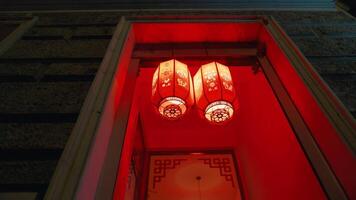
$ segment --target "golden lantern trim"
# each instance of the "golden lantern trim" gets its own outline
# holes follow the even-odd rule
[[[226,121],[230,120],[233,115],[234,111],[233,106],[229,103],[225,101],[217,101],[210,103],[205,110],[205,118],[209,121],[217,124],[226,122]]]
[[[185,113],[187,109],[187,108],[185,105],[185,101],[180,98],[176,97],[168,97],[164,99],[163,99],[160,104],[158,110],[161,115],[168,119],[177,119],[183,116]]]

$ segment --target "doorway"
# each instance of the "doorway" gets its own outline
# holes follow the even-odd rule
[[[221,199],[228,200],[241,200],[240,186],[236,169],[234,156],[230,153],[216,153],[192,152],[191,153],[179,154],[160,154],[150,155],[149,164],[149,175],[146,195],[148,200],[161,200],[163,199],[178,200],[184,199],[189,200],[217,200]]]

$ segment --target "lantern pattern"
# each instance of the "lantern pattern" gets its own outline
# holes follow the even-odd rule
[[[189,71],[187,66],[183,63],[173,59],[168,61],[160,63],[153,75],[152,86],[152,101],[155,106],[160,114],[167,119],[174,120],[179,118],[185,114],[189,108],[193,105],[194,101],[194,94],[192,78]]]
[[[231,119],[234,113],[238,108],[238,104],[236,96],[236,92],[233,84],[232,77],[230,71],[228,67],[216,62],[213,62],[202,66],[197,72],[194,77],[194,87],[196,104],[199,109],[203,112],[206,119],[214,124],[221,124]]]

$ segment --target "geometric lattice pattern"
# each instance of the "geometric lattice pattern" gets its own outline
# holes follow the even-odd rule
[[[153,188],[155,188],[156,184],[160,182],[166,175],[168,169],[173,169],[177,166],[183,161],[188,160],[186,159],[163,159],[161,160],[156,160],[154,161],[153,178]]]
[[[231,182],[233,187],[235,187],[232,168],[230,161],[230,159],[226,158],[220,158],[214,157],[216,158],[201,158],[197,160],[201,160],[207,165],[211,168],[216,168],[219,170],[220,176],[225,177],[225,180]]]

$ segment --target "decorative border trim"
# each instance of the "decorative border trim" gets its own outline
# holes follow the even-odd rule
[[[172,169],[174,169],[184,161],[188,160],[186,159],[164,159],[160,160],[154,160],[153,179],[153,188],[155,188],[156,184],[160,182],[166,176],[167,170]]]
[[[209,166],[211,168],[215,168],[219,169],[220,176],[224,177],[226,181],[230,182],[232,183],[232,187],[235,187],[235,185],[232,173],[233,172],[230,161],[228,158],[202,158],[197,160],[202,160],[204,164]]]

